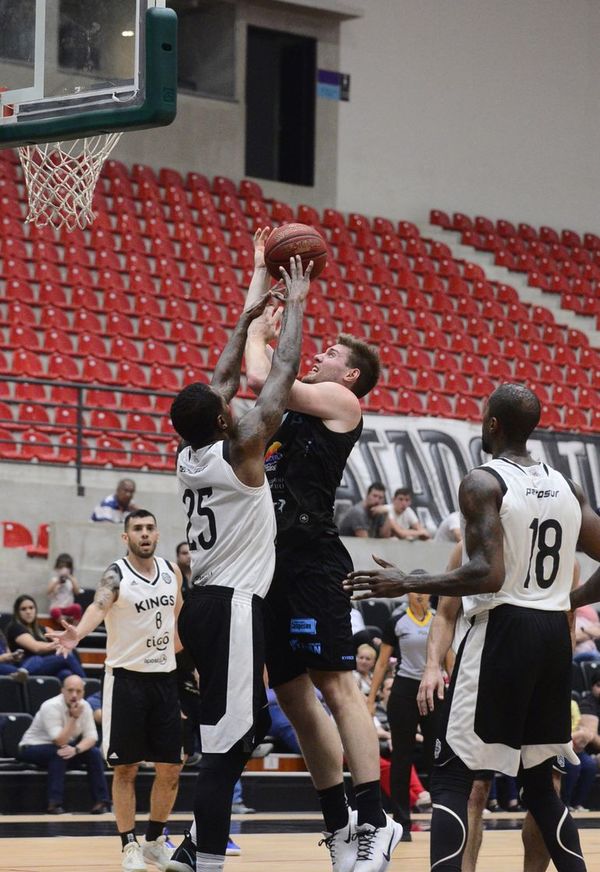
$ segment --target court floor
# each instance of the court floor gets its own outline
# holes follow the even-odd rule
[[[120,849],[111,814],[99,817],[83,815],[64,815],[59,818],[43,815],[0,816],[0,871],[9,872],[120,872]],[[241,856],[227,858],[226,869],[230,872],[330,872],[328,856],[324,846],[319,847],[319,817],[309,814],[258,814],[242,818],[238,816],[232,822],[232,835],[243,851]],[[501,814],[487,820],[477,872],[523,872],[523,863],[520,830],[523,815]],[[397,848],[390,867],[391,872],[427,872],[429,840],[428,828],[429,817],[421,814],[415,824],[424,829],[414,833],[412,843],[401,843]],[[589,872],[600,872],[600,812],[577,816]],[[184,815],[174,815],[171,821],[173,840],[176,844],[187,821]],[[143,818],[139,817],[138,831],[143,834]]]

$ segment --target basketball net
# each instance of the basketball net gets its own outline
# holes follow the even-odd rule
[[[84,229],[92,223],[95,216],[92,209],[94,191],[104,162],[120,138],[121,132],[93,136],[70,141],[64,141],[19,147],[18,151],[25,176],[29,208],[26,221],[39,226],[51,225],[57,228],[65,226],[68,231],[78,227]]]

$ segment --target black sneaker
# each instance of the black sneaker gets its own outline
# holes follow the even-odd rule
[[[196,846],[193,842],[189,831],[185,830],[184,833],[185,838],[178,848],[173,853],[165,868],[165,872],[196,872]]]

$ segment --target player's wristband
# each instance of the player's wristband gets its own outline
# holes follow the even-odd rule
[[[81,753],[79,747],[79,745],[76,745],[74,746],[75,754],[78,755]]]

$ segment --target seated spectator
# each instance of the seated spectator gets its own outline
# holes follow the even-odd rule
[[[14,651],[9,650],[6,638],[0,630],[0,675],[7,676],[15,680],[23,683],[27,681],[28,675],[28,671],[20,667],[25,653],[22,648]]]
[[[411,508],[412,498],[412,491],[408,488],[402,487],[395,490],[392,505],[388,507],[391,535],[403,539],[411,541],[416,539],[427,540],[431,538],[431,534],[421,523],[415,511]]]
[[[82,614],[82,607],[74,601],[75,596],[80,594],[81,589],[77,580],[73,574],[73,558],[67,553],[58,554],[55,564],[54,572],[48,585],[47,591],[49,602],[51,619],[60,626],[62,617],[69,618],[78,623]]]
[[[352,536],[364,538],[390,538],[391,532],[389,513],[389,507],[385,506],[385,486],[380,482],[374,482],[369,486],[365,498],[351,507],[341,519],[339,530],[341,536]]]
[[[371,690],[373,671],[377,658],[377,652],[370,644],[363,644],[358,647],[356,654],[356,670],[353,671],[353,675],[361,692],[368,697]]]
[[[575,647],[573,657],[573,662],[594,661],[600,661],[600,652],[595,641],[600,640],[600,623],[596,613],[596,620],[591,619],[587,614],[589,607],[584,607],[584,609],[576,609],[575,614]]]
[[[22,649],[25,653],[19,668],[25,669],[30,675],[54,675],[63,680],[70,675],[75,674],[85,679],[85,673],[76,655],[72,652],[65,657],[55,654],[57,643],[46,640],[44,633],[37,620],[37,605],[32,596],[22,594],[14,602],[12,619],[6,629],[6,636],[9,648],[13,653]]]
[[[454,543],[461,542],[463,537],[460,521],[460,512],[456,511],[451,513],[443,519],[436,531],[433,538],[435,542],[447,542]]]
[[[100,814],[110,810],[109,794],[104,769],[104,762],[97,744],[98,736],[90,705],[84,698],[84,682],[79,676],[71,675],[64,680],[61,693],[43,703],[34,718],[33,722],[23,736],[19,745],[17,759],[48,769],[48,814],[64,814],[63,802],[65,773],[68,768],[86,768],[93,804],[91,813]]]
[[[596,740],[598,731],[597,725],[598,719],[597,713],[590,716],[588,709],[598,711],[600,695],[600,683],[593,685],[597,689],[593,694],[596,699],[595,706],[584,705],[584,708],[589,719],[584,727],[580,708],[575,701],[571,701],[572,729],[572,736],[573,746],[581,765],[577,766],[565,759],[566,771],[562,793],[563,801],[573,811],[587,810],[589,797],[598,771],[598,762],[595,753],[599,746],[594,744],[594,734],[589,724],[595,717],[596,723]]]
[[[86,698],[92,710],[95,724],[101,728],[102,718],[102,691],[100,690]]]
[[[130,479],[122,479],[118,483],[115,493],[108,496],[99,503],[94,509],[90,520],[97,522],[110,522],[118,524],[122,524],[124,520],[130,513],[138,508],[132,501],[136,488],[135,483]]]

